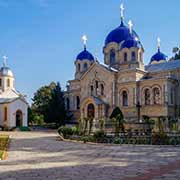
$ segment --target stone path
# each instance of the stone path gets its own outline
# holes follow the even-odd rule
[[[0,180],[47,180],[45,179],[54,180],[162,180],[160,179],[169,180],[180,180],[180,147],[176,147],[142,146],[119,146],[97,145],[63,142],[58,140],[58,135],[54,132],[50,132],[10,132],[11,140],[9,151],[9,158],[4,161],[0,161]]]

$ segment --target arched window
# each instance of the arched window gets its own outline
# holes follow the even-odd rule
[[[84,63],[84,70],[87,70],[88,66],[88,64],[86,63]]]
[[[70,108],[70,102],[68,97],[66,100],[66,107],[68,111]]]
[[[80,71],[81,67],[79,62],[78,65],[78,71]]]
[[[0,79],[0,88],[2,85],[2,79]]]
[[[145,89],[144,94],[145,101],[145,105],[150,105],[150,90],[149,89]]]
[[[122,94],[122,98],[123,106],[128,106],[128,95],[126,91],[123,91]]]
[[[95,83],[95,87],[96,87],[95,91],[97,92],[95,92],[97,96],[98,92],[98,81],[96,79]]]
[[[7,79],[7,87],[10,87],[10,79]]]
[[[113,49],[111,49],[110,54],[110,64],[114,64],[115,62],[115,50]]]
[[[80,109],[80,99],[78,95],[76,98],[76,108],[79,109]]]
[[[131,52],[131,60],[134,61],[136,60],[136,54],[133,50],[133,52]]]
[[[94,89],[92,84],[90,88],[91,92],[91,97],[93,94],[93,89]]]
[[[7,107],[5,107],[4,110],[4,121],[7,121]]]
[[[127,53],[125,51],[124,56],[124,62],[127,62]]]
[[[174,91],[172,87],[171,89],[171,103],[173,106],[174,102]]]
[[[104,86],[105,85],[101,84],[101,95],[104,95]]]
[[[156,104],[160,104],[160,92],[159,87],[158,89],[157,87],[153,89],[153,103]]]

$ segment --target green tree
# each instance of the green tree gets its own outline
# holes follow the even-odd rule
[[[64,94],[62,90],[61,89],[60,83],[56,83],[52,82],[50,85],[44,86],[38,89],[33,98],[32,109],[36,116],[38,116],[42,119],[41,117],[43,117],[44,122],[47,123],[55,123],[57,127],[63,125],[65,125],[65,121],[67,118],[67,113],[65,109],[64,96]]]
[[[32,104],[32,108],[35,112],[36,114],[43,115],[44,117],[44,121],[48,123],[51,122],[52,122],[52,120],[50,116],[49,111],[50,104],[52,97],[52,93],[53,91],[56,87],[56,83],[52,82],[50,85],[44,86],[38,89],[36,93],[35,92],[34,96],[32,100],[33,102]]]
[[[118,135],[119,135],[120,130],[122,132],[124,132],[124,124],[125,120],[124,122],[124,117],[122,112],[120,108],[119,107],[115,107],[115,108],[112,113],[110,117],[110,119],[114,119],[115,120],[114,124],[115,122],[115,134]]]
[[[176,47],[174,47],[172,51],[174,54],[174,56],[169,60],[176,60],[180,59],[180,48]]]
[[[48,111],[50,118],[51,116],[52,121],[56,123],[56,126],[60,126],[65,125],[65,121],[67,118],[66,114],[67,114],[65,107],[64,98],[64,94],[62,90],[61,89],[60,83],[58,82],[55,87],[52,91],[52,96],[50,100],[49,109],[49,113]]]

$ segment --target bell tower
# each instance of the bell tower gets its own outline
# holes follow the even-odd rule
[[[5,56],[3,56],[3,67],[1,67],[0,72],[0,91],[3,92],[9,89],[13,89],[15,88],[14,85],[14,80],[15,82],[14,76],[10,68],[8,67],[7,66],[7,59],[9,59]]]

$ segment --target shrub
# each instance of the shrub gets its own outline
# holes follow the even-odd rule
[[[82,136],[80,140],[84,142],[84,143],[89,142],[94,142],[94,140],[95,140],[93,136]]]
[[[167,135],[167,134],[163,132],[164,133],[160,132],[162,133],[154,133],[152,136],[152,144],[159,145],[168,145],[170,140],[170,139]]]
[[[79,135],[80,133],[80,131],[78,127],[74,126],[75,127],[71,127],[72,130],[72,134],[75,135]]]
[[[73,129],[70,127],[64,126],[62,126],[58,128],[58,133],[64,137],[64,138],[68,138],[66,137],[73,135]]]
[[[23,131],[30,131],[30,128],[25,126],[22,126],[18,128],[20,129],[18,130]]]
[[[44,124],[44,116],[42,115],[34,115],[34,123],[41,126],[42,125]]]
[[[123,144],[123,139],[119,137],[116,137],[113,142],[115,144]]]
[[[106,136],[106,135],[105,131],[101,130],[97,130],[96,133],[95,131],[93,135],[94,139],[98,142],[102,142],[103,140]]]

